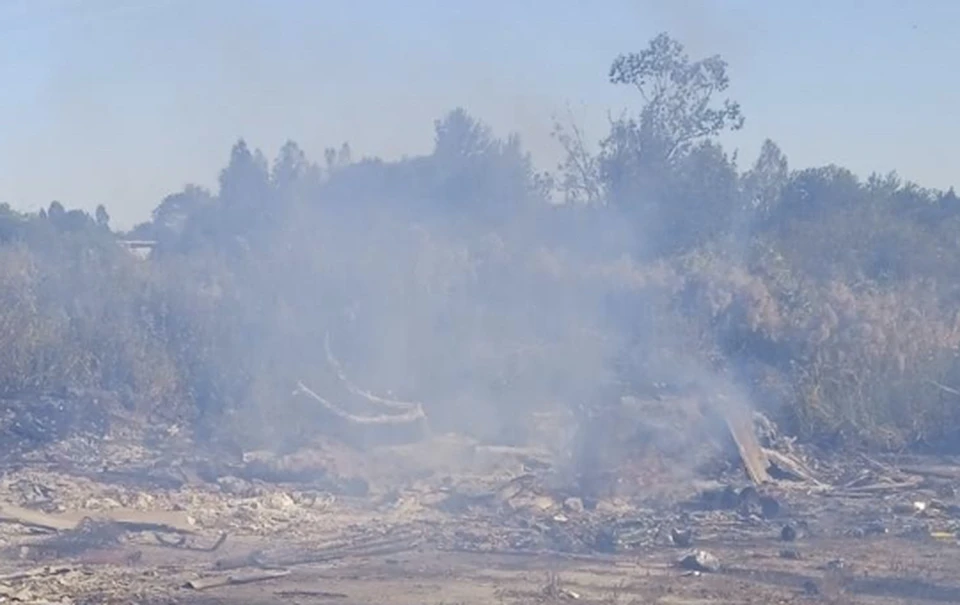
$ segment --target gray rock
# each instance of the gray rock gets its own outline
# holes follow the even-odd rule
[[[692,571],[707,572],[717,572],[720,568],[720,563],[717,557],[706,551],[701,550],[697,550],[683,556],[678,560],[678,564],[681,568]]]
[[[253,491],[252,486],[249,482],[234,476],[225,476],[217,478],[217,483],[221,491],[225,494],[240,497],[250,497]]]

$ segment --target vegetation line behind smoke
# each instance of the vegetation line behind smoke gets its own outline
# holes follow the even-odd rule
[[[324,338],[329,333],[347,373],[369,390],[424,403],[434,425],[506,441],[523,441],[530,413],[560,407],[591,410],[631,393],[642,397],[655,385],[705,394],[728,392],[782,420],[806,438],[883,448],[959,444],[960,405],[950,386],[959,386],[960,202],[952,191],[930,191],[891,175],[860,179],[836,165],[792,171],[782,150],[768,140],[754,164],[745,170],[715,142],[716,135],[745,123],[739,104],[723,97],[728,85],[727,64],[719,57],[691,60],[679,42],[663,34],[641,52],[616,57],[608,74],[612,85],[635,87],[639,106],[614,120],[595,154],[586,132],[560,124],[555,133],[568,158],[552,174],[537,174],[518,137],[497,138],[486,126],[458,108],[436,122],[434,152],[395,162],[354,158],[347,144],[314,163],[291,141],[272,162],[240,140],[233,148],[216,193],[192,186],[164,198],[148,221],[127,234],[113,233],[103,207],[93,217],[55,202],[37,215],[0,211],[0,397],[57,392],[69,387],[109,390],[128,406],[210,432],[230,432],[251,441],[295,443],[322,430],[316,412],[289,394],[299,379],[333,399],[341,386],[325,361]],[[158,242],[147,261],[116,244],[119,236]]]

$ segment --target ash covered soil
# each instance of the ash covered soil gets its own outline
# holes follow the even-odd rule
[[[0,600],[12,603],[768,603],[960,603],[960,502],[954,489],[960,480],[960,461],[943,458],[840,455],[797,445],[757,414],[748,432],[734,431],[712,443],[697,439],[703,455],[697,460],[632,443],[618,459],[591,459],[591,469],[547,448],[494,446],[455,435],[432,435],[405,445],[356,449],[328,438],[290,452],[236,451],[198,446],[169,427],[125,428],[115,421],[107,432],[59,432],[54,439],[9,449],[3,458],[0,485]]]

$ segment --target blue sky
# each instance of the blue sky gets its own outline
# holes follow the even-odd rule
[[[105,202],[119,227],[145,219],[163,195],[191,182],[212,186],[234,140],[242,136],[272,157],[287,138],[297,140],[313,159],[321,159],[323,149],[349,140],[357,155],[395,156],[429,151],[433,120],[459,104],[503,134],[517,130],[542,166],[553,167],[559,154],[549,135],[553,115],[571,115],[596,140],[604,134],[607,112],[638,106],[634,92],[606,83],[606,71],[616,54],[642,49],[657,32],[667,31],[684,43],[693,57],[719,52],[730,64],[730,96],[740,101],[748,122],[742,132],[724,138],[730,149],[739,149],[741,166],[752,162],[764,137],[778,141],[794,168],[836,162],[863,174],[893,170],[926,186],[945,188],[958,183],[960,127],[960,2],[945,0],[834,0],[486,1],[128,0],[0,0],[0,201],[33,210],[55,200],[88,209]]]

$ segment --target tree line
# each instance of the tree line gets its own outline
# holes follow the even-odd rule
[[[546,405],[601,405],[615,395],[667,384],[697,393],[726,384],[805,438],[861,448],[945,448],[957,443],[960,319],[960,203],[954,191],[929,190],[891,174],[860,178],[840,166],[794,169],[776,143],[767,139],[754,163],[744,168],[716,140],[746,123],[738,102],[727,98],[728,64],[720,57],[690,58],[680,42],[662,33],[640,51],[613,59],[609,83],[636,89],[637,105],[616,119],[597,146],[574,124],[558,124],[554,135],[566,154],[556,170],[539,173],[518,136],[501,137],[461,108],[436,121],[433,152],[396,161],[354,157],[349,145],[328,149],[318,163],[289,141],[272,161],[242,140],[234,145],[215,192],[191,185],[162,199],[148,220],[126,233],[113,232],[103,206],[92,216],[56,202],[37,214],[0,207],[0,397],[91,387],[117,394],[125,406],[211,433],[230,429],[262,440],[311,433],[310,412],[288,396],[299,378],[332,389],[335,381],[323,371],[324,341],[334,340],[346,363],[374,389],[399,391],[424,400],[439,423],[517,440],[516,415]],[[122,238],[156,241],[150,259],[142,260],[116,244]]]

